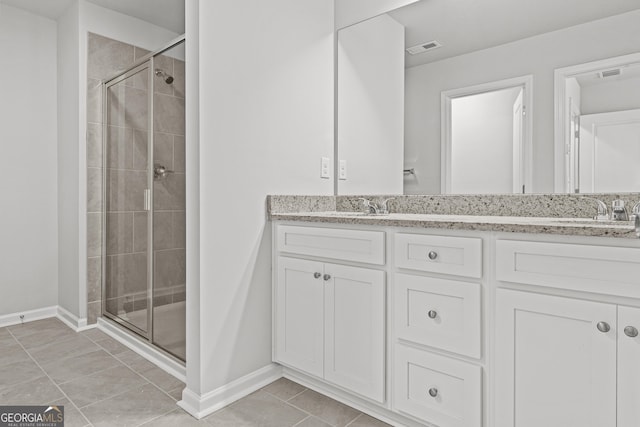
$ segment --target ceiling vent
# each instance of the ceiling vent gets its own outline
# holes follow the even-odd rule
[[[435,40],[423,43],[407,48],[406,50],[409,54],[414,55],[422,53],[436,49],[442,47],[441,43]]]
[[[603,79],[620,75],[622,70],[619,68],[615,68],[617,69],[604,70],[597,73],[599,78]]]

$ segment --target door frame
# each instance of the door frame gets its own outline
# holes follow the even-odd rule
[[[526,75],[517,77],[489,82],[441,92],[441,194],[449,194],[451,187],[451,157],[452,135],[451,103],[453,99],[467,96],[480,94],[517,87],[523,87],[523,106],[525,113],[525,117],[523,121],[523,147],[521,147],[523,162],[521,166],[524,170],[522,174],[524,178],[523,184],[527,192],[531,192],[532,176],[532,139],[533,117],[533,75]]]
[[[566,187],[567,177],[566,162],[571,160],[566,158],[569,154],[566,148],[570,141],[568,141],[570,124],[568,118],[570,105],[567,105],[566,94],[567,89],[566,80],[584,73],[597,72],[605,69],[625,66],[640,63],[640,53],[634,53],[590,62],[556,69],[554,73],[554,186],[554,193],[568,193],[573,190]]]

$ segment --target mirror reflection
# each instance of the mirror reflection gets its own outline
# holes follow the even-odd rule
[[[522,193],[636,191],[640,186],[640,177],[633,176],[631,163],[617,169],[621,161],[633,162],[640,158],[639,138],[633,136],[640,123],[626,115],[591,117],[585,116],[640,109],[629,100],[640,101],[638,81],[629,78],[627,83],[607,86],[601,81],[589,81],[597,70],[570,70],[561,77],[569,87],[581,86],[580,110],[576,109],[577,98],[572,97],[573,107],[565,107],[557,89],[558,70],[636,53],[640,44],[640,4],[635,0],[604,2],[597,0],[573,0],[557,1],[491,0],[480,2],[469,0],[421,0],[338,31],[338,81],[337,182],[338,194],[404,193],[409,194],[466,193]],[[597,132],[590,143],[587,130],[570,145],[571,109],[574,125]],[[610,121],[627,123],[622,129],[611,127]],[[625,76],[635,75],[627,63]],[[615,102],[617,94],[628,95]],[[602,101],[602,108],[592,107]]]

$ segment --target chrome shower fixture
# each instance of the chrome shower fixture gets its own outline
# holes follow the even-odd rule
[[[155,71],[155,75],[162,78],[165,82],[165,83],[169,84],[173,83],[174,79],[174,77],[168,74],[164,71],[162,69],[156,68]]]

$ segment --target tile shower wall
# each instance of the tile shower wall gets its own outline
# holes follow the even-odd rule
[[[88,324],[94,324],[101,311],[102,208],[108,207],[107,224],[111,232],[107,242],[107,278],[114,292],[107,296],[107,303],[127,312],[146,309],[147,255],[147,214],[143,209],[142,189],[146,188],[147,154],[146,75],[137,75],[123,83],[112,92],[109,131],[108,151],[103,153],[102,128],[102,103],[101,80],[112,76],[125,69],[149,52],[131,45],[90,33],[88,37],[87,163],[88,289]],[[185,300],[185,267],[184,128],[184,62],[167,56],[158,56],[155,65],[174,77],[173,85],[167,85],[162,78],[155,76],[154,111],[155,162],[175,172],[167,178],[155,183],[154,226],[155,283],[156,289],[154,295],[156,306]],[[107,156],[109,188],[113,188],[106,201],[102,200],[103,155]],[[125,98],[127,103],[127,111],[137,110],[138,114],[128,115],[125,123],[122,112],[117,110]]]

